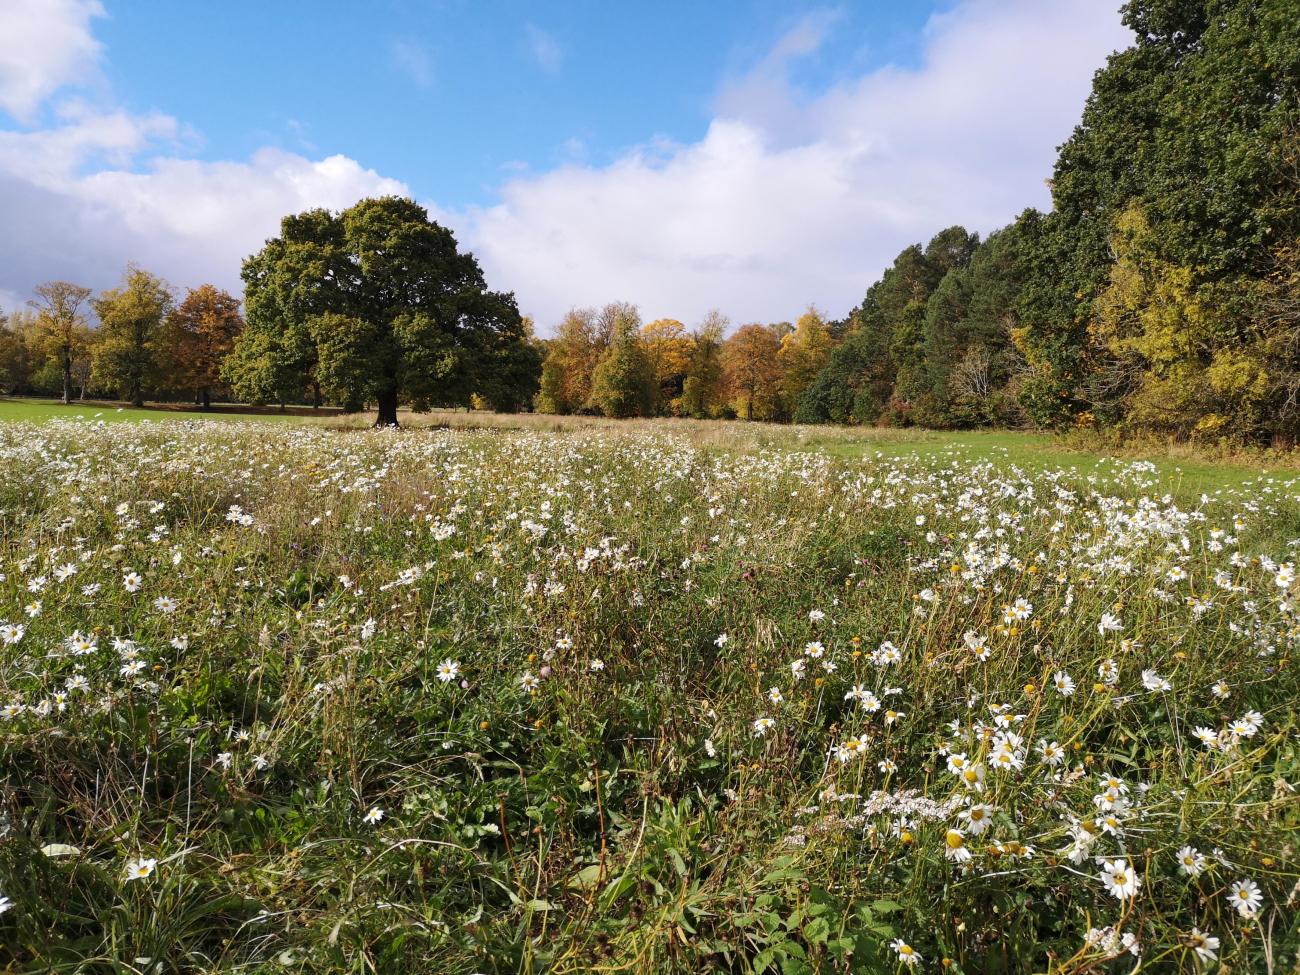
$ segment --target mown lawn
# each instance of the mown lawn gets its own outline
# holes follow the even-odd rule
[[[1116,457],[1072,448],[1050,434],[1015,431],[908,431],[889,439],[813,443],[818,448],[840,457],[854,457],[962,459],[974,463],[987,459],[1003,465],[1014,465],[1033,473],[1057,469],[1073,470],[1082,475],[1105,475],[1115,467]],[[1279,490],[1290,482],[1292,491],[1300,482],[1300,470],[1277,467],[1253,466],[1247,463],[1163,457],[1158,455],[1144,457],[1138,452],[1122,461],[1147,460],[1154,465],[1162,488],[1180,496],[1214,492],[1272,480]]]
[[[176,409],[169,406],[126,407],[118,404],[98,402],[85,402],[66,405],[53,400],[30,398],[0,398],[0,422],[12,421],[39,422],[56,419],[126,422],[158,421],[178,419],[239,420],[301,420],[311,418],[298,413],[290,412],[284,413],[260,411],[222,404],[209,411]]]

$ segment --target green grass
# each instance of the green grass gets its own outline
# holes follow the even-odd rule
[[[1192,950],[1195,929],[1217,938],[1224,971],[1291,971],[1299,948],[1300,804],[1298,545],[1300,506],[1292,493],[1244,484],[1196,505],[1165,501],[1146,466],[1092,460],[1073,474],[1050,465],[1051,442],[1006,434],[950,435],[711,424],[503,418],[456,413],[411,422],[493,428],[386,433],[307,424],[0,423],[0,899],[0,971],[334,973],[869,975],[899,971],[903,941],[926,959],[907,975],[1109,975],[1134,969],[1119,936],[1139,939],[1144,971],[1204,972]],[[1230,886],[1249,881],[1261,895],[1243,911]]]
[[[499,415],[438,409],[428,414],[402,414],[403,424],[416,427],[445,426],[457,429],[538,429],[561,433],[583,429],[682,432],[698,443],[747,449],[773,446],[812,449],[845,459],[906,458],[944,462],[956,460],[967,463],[990,461],[1036,473],[1056,469],[1075,470],[1082,476],[1107,474],[1117,460],[1109,454],[1073,448],[1051,434],[1016,431],[952,431],[834,427],[797,428],[770,424],[680,420],[610,421],[587,417],[557,417],[542,415]],[[0,398],[0,422],[74,419],[113,422],[155,422],[175,419],[228,420],[271,420],[279,422],[318,423],[352,429],[365,429],[373,420],[369,412],[348,416],[314,414],[302,407],[287,413],[224,404],[209,412],[180,409],[170,405],[137,409],[114,403],[63,404],[50,400],[27,398]],[[1184,499],[1223,490],[1236,490],[1270,476],[1278,485],[1300,479],[1300,456],[1288,465],[1268,467],[1249,459],[1213,460],[1196,457],[1172,457],[1139,449],[1127,452],[1121,460],[1146,459],[1155,465],[1161,489]]]
[[[32,398],[0,397],[0,422],[32,422],[39,423],[57,419],[112,422],[155,422],[169,420],[245,420],[304,421],[312,418],[300,412],[281,413],[231,405],[219,404],[209,411],[178,408],[171,404],[135,408],[117,403],[97,401],[65,405],[55,400]]]
[[[1154,451],[1145,453],[1139,448],[1118,458],[1106,454],[1074,448],[1049,434],[1015,431],[939,431],[905,430],[900,437],[884,440],[820,442],[811,440],[816,447],[843,458],[877,457],[892,458],[912,457],[945,460],[958,459],[973,463],[984,459],[1038,473],[1054,469],[1077,470],[1081,475],[1104,474],[1118,461],[1147,460],[1155,466],[1162,488],[1180,497],[1237,488],[1270,476],[1279,482],[1300,479],[1300,470],[1294,469],[1300,458],[1289,468],[1261,466],[1247,461],[1216,461],[1197,458],[1173,458]]]

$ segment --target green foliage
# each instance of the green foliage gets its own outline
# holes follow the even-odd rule
[[[508,429],[415,436],[278,424],[0,424],[0,627],[0,684],[0,897],[0,968],[22,971],[176,970],[275,972],[895,972],[905,942],[931,971],[1099,971],[1133,963],[1088,936],[1109,925],[1140,939],[1145,966],[1192,973],[1191,928],[1214,934],[1225,971],[1292,963],[1300,938],[1294,911],[1297,749],[1294,580],[1278,582],[1300,519],[1295,478],[1239,476],[1175,502],[1148,465],[1032,451],[1029,436],[858,433],[838,443],[871,455],[835,460],[798,431],[679,422],[621,427],[595,419],[568,433]],[[1105,890],[1095,857],[1129,860],[1141,875],[1140,897],[1120,900]],[[1254,918],[1240,917],[1226,896],[1230,883],[1249,876],[1264,898]],[[1224,728],[1257,711],[1258,730],[1206,747],[1194,730]],[[990,769],[977,792],[947,769],[958,752]],[[1107,777],[1124,782],[1120,822],[1101,827]],[[1023,769],[992,769],[995,735],[1016,747]],[[995,808],[986,831],[974,835],[963,812],[978,800]],[[1178,867],[1184,845],[1208,855],[1198,878]],[[1069,749],[1060,767],[1041,760],[1039,739]],[[967,829],[965,863],[950,857],[952,827]],[[1079,681],[1068,697],[1051,684],[1059,670]],[[1118,669],[1114,684],[1093,681],[1107,658]],[[1022,598],[1030,618],[1007,624],[1007,609]],[[875,711],[853,700],[860,687],[885,703]],[[155,861],[148,876],[129,880],[128,863]],[[1145,687],[1148,668],[1171,682],[1165,691]],[[967,632],[987,638],[988,656],[973,653]],[[1081,862],[1068,851],[1095,827]],[[1097,629],[1108,612],[1123,630]]]
[[[607,349],[592,375],[591,388],[587,405],[600,411],[603,415],[614,418],[653,415],[657,386],[653,367],[645,352],[639,334],[640,322],[633,309],[627,308],[620,312],[614,324]]]
[[[326,394],[346,404],[379,403],[379,424],[395,424],[398,400],[406,400],[414,410],[468,402],[471,394],[490,387],[495,400],[526,398],[532,377],[519,371],[532,361],[526,354],[514,354],[510,346],[526,342],[524,327],[512,295],[489,292],[474,257],[459,252],[451,232],[429,220],[425,209],[410,201],[391,197],[363,201],[337,215],[320,209],[283,219],[280,235],[244,263],[248,327],[225,374],[244,395],[280,398],[315,381]],[[488,371],[508,359],[515,371],[488,378]],[[521,388],[508,392],[503,384],[513,376]]]
[[[1241,410],[1229,424],[1197,394],[1184,395],[1184,384],[1197,378],[1195,362],[1226,351],[1259,320],[1239,297],[1253,289],[1277,244],[1300,234],[1300,191],[1294,164],[1300,85],[1300,23],[1289,0],[1198,2],[1133,0],[1125,8],[1125,20],[1139,34],[1136,45],[1113,56],[1097,76],[1079,128],[1061,149],[1053,181],[1054,211],[1037,231],[1039,259],[1030,272],[1020,318],[1026,323],[1017,341],[1034,370],[1025,391],[1027,408],[1042,422],[1064,423],[1085,412],[1093,419],[1115,423],[1133,406],[1130,425],[1187,434],[1204,424],[1250,438],[1267,427]],[[1111,340],[1093,341],[1114,326],[1093,318],[1101,306],[1127,302],[1136,315],[1149,296],[1155,302],[1148,315],[1152,377],[1117,376]],[[1125,214],[1140,211],[1149,224],[1144,260],[1177,270],[1181,284],[1162,274],[1163,286],[1150,279],[1135,293],[1111,247],[1115,232],[1124,233]],[[1164,355],[1150,343],[1167,345],[1176,320],[1188,321],[1193,294],[1215,294],[1218,334],[1195,356],[1184,342],[1179,367],[1155,365]],[[1141,404],[1124,396],[1138,386],[1147,389]],[[1130,341],[1122,352],[1143,355]]]
[[[1028,420],[1045,427],[1103,425],[1168,435],[1293,443],[1298,430],[1295,342],[1285,337],[1295,317],[1277,282],[1289,280],[1300,223],[1300,25],[1289,0],[1130,0],[1123,16],[1138,38],[1097,73],[1079,125],[1060,151],[1052,178],[1053,210],[1045,215],[1031,210],[981,244],[959,227],[903,251],[849,318],[849,335],[802,397],[795,416],[806,422],[887,420],[892,423],[959,427]]]
[[[164,322],[173,308],[174,300],[167,285],[155,276],[135,266],[130,266],[120,287],[102,293],[92,304],[99,319],[93,350],[94,375],[98,383],[118,390],[121,397],[135,406],[143,405],[145,393],[161,381],[165,345]]]
[[[682,413],[696,418],[717,417],[725,404],[725,373],[722,361],[722,348],[727,321],[717,311],[710,313],[695,331],[687,373],[683,383]]]

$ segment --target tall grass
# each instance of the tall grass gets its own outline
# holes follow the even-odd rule
[[[1163,494],[1148,465],[1120,463],[1074,474],[936,456],[842,461],[761,428],[555,421],[538,429],[415,429],[398,432],[179,423],[162,428],[61,423],[0,429],[0,842],[0,964],[26,971],[669,972],[1017,971],[1188,970],[1289,971],[1296,965],[1300,742],[1297,738],[1295,557],[1300,521],[1296,482],[1275,479],[1179,502]]]

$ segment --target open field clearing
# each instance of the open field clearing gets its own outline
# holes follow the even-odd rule
[[[0,967],[36,971],[660,972],[1103,971],[1293,970],[1300,941],[1300,827],[1296,583],[1300,482],[1280,475],[1170,498],[1149,464],[1090,460],[1076,472],[937,451],[911,457],[905,435],[882,434],[878,452],[844,458],[819,446],[721,442],[701,426],[577,424],[557,430],[337,430],[309,424],[77,423],[0,423],[0,914]]]
[[[307,421],[314,418],[310,408],[296,407],[283,413],[267,408],[220,404],[207,411],[178,408],[174,404],[136,408],[113,402],[92,402],[64,404],[56,400],[8,397],[0,399],[0,422],[27,422],[40,423],[52,420],[66,420],[100,422],[140,422],[174,420],[258,420],[262,419]],[[334,416],[338,411],[329,409],[315,413],[316,418]]]
[[[699,447],[747,451],[770,448],[822,451],[846,459],[934,459],[968,464],[989,461],[1038,471],[1065,469],[1083,476],[1105,472],[1114,459],[1108,452],[1088,451],[1052,434],[1015,431],[936,431],[913,428],[814,426],[684,419],[639,421],[611,420],[599,417],[534,414],[506,414],[461,410],[436,410],[426,413],[400,412],[402,426],[473,431],[529,431],[545,433],[574,433],[586,431],[672,433]],[[0,422],[44,422],[57,419],[97,422],[193,420],[269,420],[360,431],[373,426],[369,413],[343,414],[336,410],[293,407],[288,411],[224,404],[205,412],[178,409],[171,405],[138,409],[110,402],[63,405],[55,401],[26,398],[0,398]],[[1122,459],[1150,461],[1160,490],[1184,498],[1222,489],[1235,490],[1256,482],[1285,481],[1300,476],[1300,453],[1275,453],[1265,457],[1248,455],[1223,460],[1209,459],[1188,446],[1159,448],[1129,448]]]

